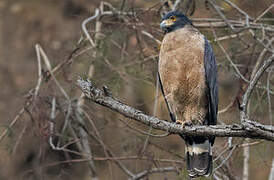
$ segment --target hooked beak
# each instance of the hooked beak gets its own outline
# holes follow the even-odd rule
[[[167,20],[163,20],[160,24],[160,28],[165,31],[172,25],[174,24],[174,22],[168,19]]]
[[[166,27],[166,20],[162,21],[160,24],[160,28],[162,29]]]

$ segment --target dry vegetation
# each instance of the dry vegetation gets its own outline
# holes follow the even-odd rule
[[[240,138],[233,134],[218,137],[214,150],[214,175],[210,179],[243,179],[247,180],[270,179],[273,154],[273,86],[274,76],[273,71],[274,41],[274,3],[270,0],[257,1],[253,0],[238,1],[234,0],[207,0],[143,1],[119,0],[106,2],[82,0],[54,1],[32,1],[28,0],[14,1],[0,1],[0,81],[2,85],[0,108],[1,117],[0,142],[0,179],[91,179],[149,179],[186,179],[183,141],[176,135],[170,134],[181,132],[180,128],[166,132],[135,121],[122,115],[129,115],[123,112],[117,113],[100,104],[107,105],[102,99],[91,98],[97,103],[86,100],[83,93],[76,85],[78,76],[87,77],[101,90],[104,97],[112,97],[151,116],[169,120],[164,100],[158,91],[156,73],[159,48],[163,35],[159,27],[160,17],[166,11],[172,8],[177,8],[189,15],[198,29],[208,37],[213,47],[218,64],[220,97],[218,127],[229,127],[233,130],[229,125],[236,124],[243,126],[245,131],[249,128],[259,133],[249,139]],[[255,130],[246,120],[260,123]]]

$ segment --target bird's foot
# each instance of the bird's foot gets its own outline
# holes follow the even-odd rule
[[[174,123],[182,125],[183,127],[187,126],[191,126],[192,124],[192,122],[190,121],[176,120],[176,122]]]

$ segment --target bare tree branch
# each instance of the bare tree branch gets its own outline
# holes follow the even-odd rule
[[[272,164],[269,176],[269,179],[267,180],[273,180],[274,178],[274,159],[272,159]]]
[[[141,111],[136,109],[121,102],[116,99],[104,94],[104,91],[97,88],[88,80],[85,80],[79,77],[77,84],[85,94],[86,98],[96,103],[106,107],[121,114],[126,117],[130,118],[147,125],[151,126],[155,129],[162,130],[175,134],[183,134],[189,136],[205,136],[228,137],[239,137],[263,139],[271,141],[274,141],[274,134],[272,126],[268,126],[249,120],[245,120],[243,124],[226,125],[206,126],[187,126],[183,128],[182,126],[177,124],[168,122],[164,120],[161,120],[155,117],[147,115]]]
[[[244,112],[246,113],[247,107],[246,107],[250,98],[252,92],[254,88],[254,87],[257,83],[260,78],[265,70],[274,62],[274,55],[272,55],[268,60],[264,61],[264,63],[258,70],[251,81],[243,97],[243,101],[241,106],[242,106]],[[244,120],[244,118],[241,119]]]

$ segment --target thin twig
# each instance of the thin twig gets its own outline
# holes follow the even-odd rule
[[[143,171],[135,175],[133,179],[132,177],[132,180],[136,180],[141,179],[148,175],[148,174],[159,173],[170,172],[174,172],[179,173],[178,169],[176,167],[170,166],[168,167],[154,168],[146,170]]]
[[[95,43],[94,42],[90,36],[90,34],[89,34],[86,26],[87,24],[88,23],[93,20],[99,16],[99,9],[97,9],[99,8],[95,9],[95,11],[94,15],[86,19],[82,22],[82,29],[84,32],[86,36],[90,43],[91,43],[92,47],[95,47]]]

